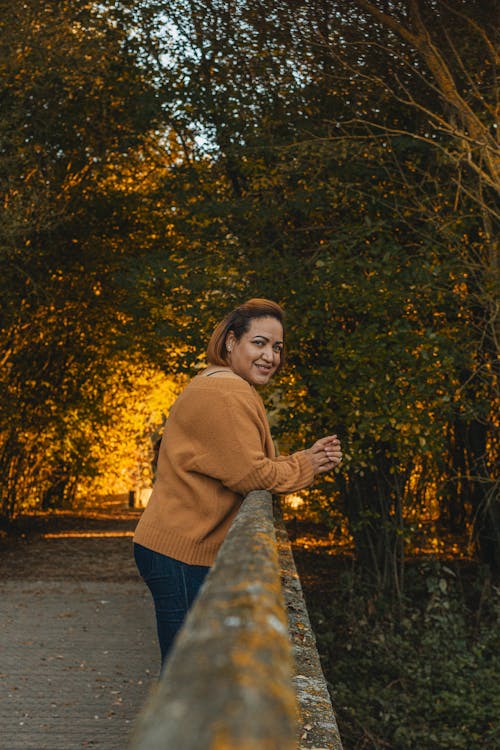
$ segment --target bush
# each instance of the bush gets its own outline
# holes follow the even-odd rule
[[[436,562],[418,563],[409,573],[404,601],[390,603],[377,597],[350,573],[340,576],[335,585],[335,592],[328,605],[311,602],[310,612],[325,673],[328,679],[344,745],[350,750],[487,750],[500,747],[497,721],[500,714],[498,630],[499,596],[487,576],[476,569],[472,577],[457,565],[449,566]]]

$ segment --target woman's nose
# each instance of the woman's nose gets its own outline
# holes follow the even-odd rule
[[[272,348],[268,347],[270,348],[265,348],[262,353],[262,357],[267,361],[272,362],[273,358],[273,352]]]

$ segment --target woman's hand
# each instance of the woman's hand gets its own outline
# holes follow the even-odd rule
[[[317,440],[310,449],[306,450],[312,463],[315,474],[324,473],[330,471],[334,468],[339,465],[342,459],[342,452],[340,442],[336,435],[333,435]]]

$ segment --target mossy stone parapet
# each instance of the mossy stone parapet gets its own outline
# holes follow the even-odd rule
[[[203,587],[178,637],[158,685],[138,718],[129,748],[133,750],[298,750],[305,730],[297,700],[297,679],[282,584],[283,531],[278,532],[281,539],[278,552],[271,494],[259,490],[246,497]],[[295,575],[288,565],[287,582]],[[339,744],[330,746],[336,750],[342,750]],[[301,595],[300,582],[295,589]]]
[[[328,688],[322,669],[316,643],[301,585],[293,557],[290,541],[285,527],[282,521],[279,505],[275,504],[275,526],[288,624],[295,666],[294,682],[300,713],[300,734],[298,747],[302,750],[343,750],[337,723]]]

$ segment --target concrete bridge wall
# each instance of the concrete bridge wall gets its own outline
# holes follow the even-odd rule
[[[338,731],[286,532],[277,514],[276,521],[271,496],[268,492],[252,492],[247,496],[197,600],[179,636],[159,684],[139,716],[130,745],[130,750],[295,750],[302,748],[342,750]]]

